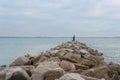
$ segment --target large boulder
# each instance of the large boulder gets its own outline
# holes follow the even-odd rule
[[[64,70],[60,67],[58,63],[53,61],[45,61],[41,63],[40,63],[36,69],[34,71],[32,75],[32,80],[44,80],[45,76],[45,74],[46,72],[51,71],[53,71],[53,74],[57,73],[56,72],[56,70],[58,70],[62,72],[63,71],[64,73]],[[54,72],[54,70],[55,70],[55,71]],[[48,74],[49,73],[47,73],[47,74]]]
[[[21,68],[27,72],[29,76],[31,76],[33,71],[35,68],[34,66],[30,65],[26,65],[24,66],[13,66],[10,68]]]
[[[68,53],[62,57],[65,58],[63,59],[73,62],[79,62],[79,61],[81,57],[81,55],[80,54],[72,53]]]
[[[100,66],[102,67],[97,67],[95,68],[86,70],[81,73],[83,75],[85,75],[89,77],[94,77],[100,79],[105,78],[103,79],[110,80],[108,73],[109,72],[109,68],[106,66]]]
[[[17,59],[10,64],[10,66],[21,66],[28,62],[30,60],[26,57],[18,57]]]
[[[64,75],[64,71],[60,69],[55,69],[57,70],[50,70],[45,73],[45,75],[44,79],[47,80],[54,80],[59,78]]]
[[[68,61],[64,60],[62,62],[61,60],[60,67],[62,68],[66,71],[68,72],[76,70],[75,69],[75,65],[72,63]]]
[[[27,71],[25,71],[21,68],[9,68],[6,73],[6,79],[4,80],[30,80],[30,78],[28,74],[25,72]]]

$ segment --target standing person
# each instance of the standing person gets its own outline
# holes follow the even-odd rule
[[[73,41],[75,41],[75,36],[74,34],[72,42]]]

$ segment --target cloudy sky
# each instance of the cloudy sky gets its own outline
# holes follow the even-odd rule
[[[76,36],[83,37],[107,37],[120,36],[120,0],[0,0],[0,36],[71,36],[75,34]]]

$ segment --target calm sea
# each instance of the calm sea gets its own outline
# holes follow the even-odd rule
[[[8,65],[18,57],[21,56],[23,56],[28,53],[38,53],[43,52],[50,49],[51,48],[52,48],[62,43],[72,40],[72,38],[0,38],[0,65],[4,64]],[[76,38],[76,40],[82,42],[86,44],[90,47],[94,49],[97,49],[104,54],[105,59],[107,62],[111,62],[111,61],[115,63],[119,63],[120,65],[120,38]]]

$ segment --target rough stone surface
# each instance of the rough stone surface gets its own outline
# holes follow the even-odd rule
[[[64,71],[61,69],[55,69],[57,70],[53,70],[47,71],[45,74],[45,78],[44,76],[45,80],[54,80],[59,78],[64,75]]]
[[[61,60],[60,67],[62,68],[66,71],[70,72],[71,71],[75,70],[75,65],[72,63],[65,60],[63,60],[62,62]]]
[[[79,62],[79,61],[81,57],[79,54],[72,53],[68,53],[64,56],[63,57],[64,59],[74,62]]]
[[[10,66],[21,66],[25,64],[25,63],[29,61],[30,60],[26,57],[18,57],[15,61],[10,64]]]
[[[43,80],[44,80],[45,74],[46,72],[50,70],[54,70],[58,69],[62,70],[57,62],[51,61],[46,61],[44,62],[39,64],[39,65],[34,71],[32,76],[32,80],[40,80],[38,79]]]
[[[28,74],[21,68],[9,68],[6,73],[6,80],[30,80],[30,78]]]

